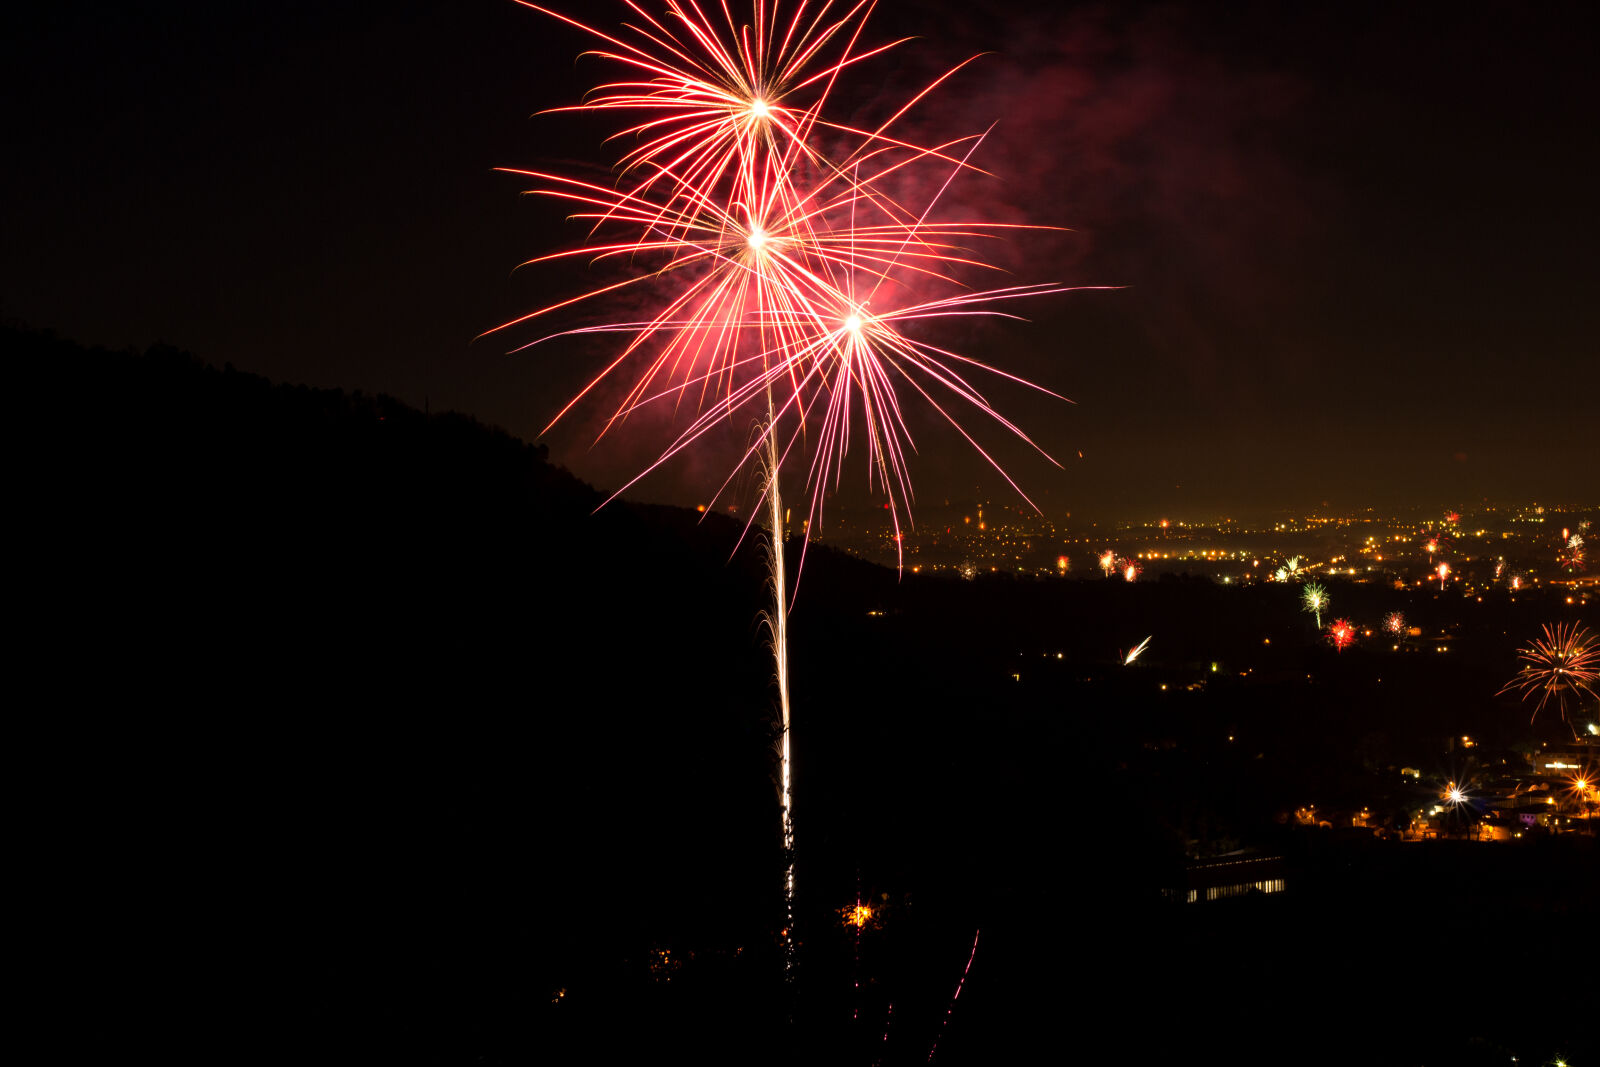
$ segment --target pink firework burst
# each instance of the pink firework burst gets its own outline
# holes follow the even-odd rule
[[[779,469],[808,451],[809,530],[820,528],[823,491],[839,481],[852,444],[864,451],[868,487],[885,492],[895,532],[909,519],[912,490],[908,458],[916,447],[901,402],[923,402],[1017,488],[965,423],[973,414],[1032,446],[1024,432],[993,408],[977,381],[984,377],[1058,394],[925,340],[926,327],[938,320],[1013,316],[998,305],[1065,290],[1055,285],[970,286],[958,275],[991,268],[972,248],[975,242],[1027,227],[939,217],[939,200],[954,179],[978,171],[970,160],[984,137],[967,133],[929,144],[914,144],[897,132],[901,120],[965,63],[917,87],[885,121],[867,126],[833,119],[832,97],[844,73],[904,43],[862,44],[870,2],[839,6],[756,0],[737,16],[727,2],[704,8],[693,0],[664,0],[660,7],[624,0],[630,21],[624,30],[609,32],[524,0],[517,1],[594,36],[597,56],[622,71],[581,104],[561,109],[617,120],[616,138],[627,141],[615,187],[542,171],[512,170],[535,183],[532,194],[566,204],[590,230],[583,244],[529,262],[596,260],[623,272],[621,279],[557,301],[495,328],[500,331],[631,290],[647,292],[660,305],[640,318],[563,330],[548,336],[622,334],[621,349],[551,420],[552,427],[608,380],[627,383],[600,436],[647,407],[690,411],[687,425],[629,485],[703,439],[717,424],[745,414],[763,427],[717,496],[751,460],[766,457],[765,497],[775,490]],[[897,191],[906,175],[921,172],[930,195],[921,203],[904,203]]]

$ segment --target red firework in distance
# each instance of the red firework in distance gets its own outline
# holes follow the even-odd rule
[[[1338,619],[1331,624],[1328,631],[1328,637],[1336,649],[1341,652],[1347,647],[1354,642],[1356,635],[1355,627],[1347,619]]]

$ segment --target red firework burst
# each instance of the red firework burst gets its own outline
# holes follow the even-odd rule
[[[1335,621],[1330,625],[1327,636],[1333,644],[1337,651],[1341,652],[1355,641],[1356,635],[1355,627],[1348,620],[1340,619]]]

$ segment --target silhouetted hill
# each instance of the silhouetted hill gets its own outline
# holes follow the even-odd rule
[[[97,899],[107,938],[134,938],[131,956],[155,950],[126,918],[145,911],[185,927],[167,950],[247,977],[248,996],[294,1000],[289,1032],[382,1035],[374,1049],[421,1051],[448,1039],[427,1029],[457,1012],[413,1013],[409,997],[448,995],[467,1014],[484,981],[502,998],[504,972],[475,955],[492,938],[549,1000],[545,971],[569,971],[572,959],[617,961],[683,929],[711,938],[750,914],[706,897],[708,879],[766,914],[774,909],[746,874],[779,865],[770,759],[773,692],[758,616],[766,597],[759,551],[731,520],[675,509],[611,504],[525,443],[459,414],[426,415],[389,397],[277,384],[167,348],[118,354],[15,328],[4,331],[4,350],[30,411],[23,493],[30,622],[26,657],[48,683],[38,769],[59,788],[64,844],[87,868],[72,892],[107,878],[127,887],[108,909]],[[471,971],[441,988],[427,975],[472,958]],[[194,928],[216,929],[227,947],[196,943]],[[542,915],[537,924],[507,928],[509,914]],[[648,870],[658,891],[642,894],[636,878]],[[587,921],[545,923],[569,910]]]

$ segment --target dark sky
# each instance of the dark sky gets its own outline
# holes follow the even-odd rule
[[[883,1],[866,37],[921,35],[839,92],[839,109],[867,115],[972,53],[988,52],[907,119],[907,134],[939,139],[996,127],[973,160],[996,176],[958,184],[943,202],[953,213],[1071,227],[1072,233],[1023,237],[990,254],[1019,281],[1126,287],[1043,298],[1022,309],[1030,319],[938,338],[1074,399],[1074,406],[1002,387],[991,398],[1065,465],[1060,471],[978,422],[979,434],[1049,514],[1203,516],[1286,505],[1469,507],[1484,497],[1593,503],[1599,465],[1595,184],[1600,152],[1593,34],[1580,4],[1080,4],[1047,14],[1037,5]],[[601,175],[616,154],[597,120],[533,114],[573,100],[607,75],[580,35],[507,0],[242,3],[72,4],[4,17],[6,132],[0,313],[92,343],[141,346],[159,339],[278,379],[391,393],[413,403],[465,410],[531,439],[606,354],[592,344],[556,343],[508,356],[540,331],[471,338],[581,285],[580,272],[513,272],[518,262],[581,237],[496,165]],[[599,486],[614,486],[652,459],[670,427],[644,419],[591,448],[596,406],[550,435],[553,456]],[[919,498],[1015,498],[946,428],[917,411]],[[730,456],[715,442],[638,488],[640,497],[694,503],[722,482]],[[594,1],[580,13],[594,23],[619,18],[623,5]]]

